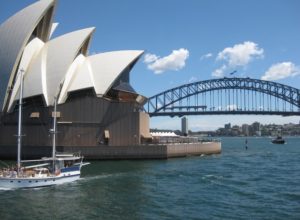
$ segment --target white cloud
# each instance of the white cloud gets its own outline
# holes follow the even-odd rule
[[[198,80],[197,77],[192,76],[188,81],[189,83],[196,82]]]
[[[278,63],[271,66],[265,73],[261,78],[263,80],[276,80],[283,79],[289,77],[293,77],[300,74],[300,68],[291,62],[281,62],[283,63]]]
[[[157,60],[159,57],[155,56],[157,55],[151,54],[147,53],[149,54],[145,54],[144,59],[144,63],[147,63],[148,64],[153,62]]]
[[[216,60],[219,61],[223,61],[226,63],[223,66],[215,70],[212,74],[212,76],[217,77],[223,77],[225,72],[233,69],[237,67],[242,67],[248,65],[251,61],[255,59],[259,59],[264,57],[264,51],[261,47],[260,49],[257,44],[253,42],[247,41],[241,44],[237,44],[232,47],[228,47],[226,48],[222,51],[218,53]]]
[[[201,60],[207,59],[213,56],[213,54],[212,53],[208,53],[206,54],[201,56],[200,59]]]
[[[264,53],[264,50],[258,47],[256,43],[247,41],[242,44],[237,44],[232,47],[228,47],[226,48],[222,51],[218,53],[217,60],[224,60],[228,62],[228,65],[234,67],[239,66],[243,66],[247,65],[250,61],[256,58],[262,58]]]
[[[146,63],[148,68],[149,69],[153,71],[155,72],[153,73],[159,74],[164,72],[168,70],[173,70],[177,71],[181,69],[185,66],[185,62],[186,60],[189,56],[189,52],[187,49],[181,48],[177,50],[173,50],[171,54],[167,56],[160,58],[161,57],[154,55],[156,54],[146,54],[144,58],[144,63]]]
[[[219,78],[223,77],[226,70],[227,70],[227,66],[225,65],[223,65],[223,66],[219,68],[212,72],[212,76],[214,77],[218,77]]]

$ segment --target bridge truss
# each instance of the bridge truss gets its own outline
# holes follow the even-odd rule
[[[300,115],[300,90],[289,86],[274,82],[248,78],[224,78],[220,79],[216,79],[201,81],[183,85],[178,87],[167,90],[149,98],[145,106],[146,111],[152,116],[177,116],[190,115],[243,114],[281,115],[285,116]]]

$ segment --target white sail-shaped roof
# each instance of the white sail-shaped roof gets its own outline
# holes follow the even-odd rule
[[[53,23],[51,27],[51,30],[49,35],[49,39],[50,39],[57,28],[57,26],[60,24],[56,22],[57,23]]]
[[[93,77],[94,83],[95,91],[98,96],[105,95],[113,85],[117,79],[123,72],[126,69],[133,63],[135,63],[138,58],[144,53],[144,51],[138,50],[129,50],[127,51],[118,51],[108,52],[96,55],[89,57],[89,61],[92,69],[94,78]]]
[[[86,55],[89,42],[92,34],[95,28],[88,28],[69,33],[62,36],[56,38],[46,43],[39,55],[32,63],[27,72],[24,79],[24,98],[35,96],[43,94],[46,102],[47,106],[53,105],[54,101],[54,96],[56,96],[59,90],[60,85],[63,81],[67,72],[77,56],[80,54]],[[33,86],[32,82],[35,82]]]
[[[80,68],[72,72],[72,76],[68,77],[68,80],[66,80],[62,88],[59,99],[59,103],[65,102],[68,93],[88,88],[94,88],[95,92],[98,96],[103,96],[108,92],[115,82],[132,64],[136,62],[138,58],[142,55],[144,51],[140,50],[125,50],[123,51],[116,51],[97,54],[92,56],[86,57],[85,61],[81,63]]]
[[[61,89],[60,95],[58,99],[58,104],[64,103],[66,101],[68,93],[70,89],[70,86],[74,85],[78,87],[72,89],[76,90],[80,90],[80,89],[93,87],[93,83],[90,69],[88,65],[87,59],[84,55],[79,55],[72,64],[67,73],[65,78],[64,83]],[[86,70],[85,74],[78,74],[81,69],[85,69]]]
[[[42,49],[44,47],[45,43],[38,38],[35,38],[29,42],[25,48],[23,52],[22,58],[20,62],[19,67],[18,69],[24,71],[25,73],[24,77],[25,75],[26,78],[27,71],[29,66],[32,61],[33,60],[37,57],[39,53]],[[9,111],[12,110],[13,105],[16,98],[17,99],[19,97],[20,81],[20,76],[19,74],[16,78],[12,91],[10,96],[9,103],[7,110]],[[38,82],[40,81],[35,79],[35,80],[31,82]]]
[[[0,43],[1,47],[0,52],[0,65],[1,69],[0,74],[1,79],[0,83],[0,104],[4,109],[8,100],[8,95],[7,90],[9,92],[15,77],[17,71],[17,67],[19,63],[24,49],[26,45],[30,40],[32,36],[37,37],[44,42],[48,40],[52,19],[55,4],[56,0],[42,0],[35,3],[25,8],[17,13],[1,24],[0,29]]]

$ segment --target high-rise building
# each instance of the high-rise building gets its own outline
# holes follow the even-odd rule
[[[252,125],[252,130],[255,135],[261,136],[260,125],[260,123],[258,122],[254,122]]]
[[[181,121],[182,127],[182,132],[184,135],[188,135],[188,121],[187,117],[183,117]]]
[[[242,127],[242,131],[243,135],[248,136],[249,136],[249,125],[247,124],[243,124]]]
[[[231,123],[227,123],[229,124],[225,124],[224,127],[226,130],[232,129],[231,128]]]

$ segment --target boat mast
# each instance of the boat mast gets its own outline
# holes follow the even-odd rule
[[[53,160],[55,159],[56,155],[56,136],[57,130],[56,132],[57,126],[56,127],[57,119],[57,97],[54,97],[54,109],[53,124],[53,133],[52,148],[52,154]]]
[[[57,99],[60,93],[62,86],[62,84],[60,84],[58,91],[56,96],[54,96],[54,109],[53,122],[53,126],[52,133],[53,131],[52,142],[52,150],[53,166],[53,172],[55,172],[55,166],[56,150],[56,141],[57,125]]]
[[[19,175],[21,164],[21,154],[22,136],[22,126],[21,128],[22,122],[22,108],[23,100],[22,102],[23,96],[23,77],[24,70],[22,69],[20,69],[20,89],[19,104],[19,108],[18,125],[18,133],[17,137],[18,141],[18,146],[17,163],[17,175]]]

